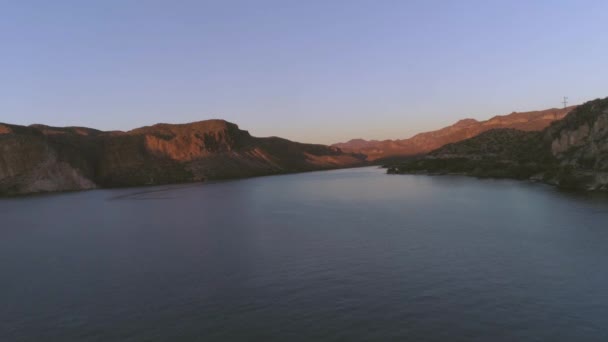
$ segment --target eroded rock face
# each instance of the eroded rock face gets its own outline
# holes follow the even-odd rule
[[[561,165],[571,167],[573,174],[585,179],[588,188],[596,189],[608,187],[608,180],[606,174],[608,170],[608,99],[592,101],[586,104],[573,116],[569,117],[549,128],[547,135],[552,139],[551,152],[560,161]]]
[[[59,160],[57,151],[40,136],[33,136],[27,137],[16,135],[8,135],[0,138],[0,194],[18,194],[42,192],[79,190],[96,188],[96,184],[88,178],[79,170],[66,161]]]
[[[244,146],[247,142],[251,142],[251,137],[247,132],[239,130],[236,125],[218,120],[213,120],[203,123],[195,123],[188,125],[158,125],[154,126],[150,129],[139,129],[128,133],[136,135],[144,134],[146,147],[151,152],[178,161],[190,161],[199,158],[203,158],[216,153],[226,153]]]
[[[130,186],[199,181],[335,168],[364,164],[364,156],[343,152],[339,149],[321,145],[301,144],[278,138],[254,138],[236,125],[222,120],[209,120],[189,124],[177,125],[161,124],[137,129],[127,132],[105,132],[79,127],[58,128],[41,125],[24,126],[0,125],[6,133],[0,135],[0,195],[88,189],[98,187]]]
[[[60,162],[54,159],[51,159],[39,164],[32,172],[25,176],[19,189],[18,193],[28,193],[47,192],[68,191],[92,189],[97,187],[93,181],[85,177],[79,170],[74,168],[68,163],[64,162]]]
[[[552,142],[552,153],[555,155],[561,154],[574,147],[579,147],[585,144],[589,136],[590,130],[589,125],[585,124],[580,126],[575,130],[566,130],[560,133],[558,138],[555,138]]]
[[[597,100],[592,102],[581,109],[582,113],[557,124],[549,129],[548,133],[552,139],[552,153],[556,156],[568,160],[585,157],[594,158],[601,158],[603,154],[608,152],[608,108],[604,109],[602,105],[608,106],[603,100]]]

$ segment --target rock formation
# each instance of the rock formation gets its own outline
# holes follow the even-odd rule
[[[208,120],[199,122],[178,125],[162,124],[137,129],[127,132],[105,132],[87,128],[75,127],[60,128],[41,125],[23,126],[0,124],[0,194],[8,195],[55,191],[77,190],[106,187],[149,185],[255,176],[356,166],[364,164],[365,156],[343,152],[338,148],[321,145],[303,144],[275,137],[267,138],[254,137],[234,124],[221,120]]]

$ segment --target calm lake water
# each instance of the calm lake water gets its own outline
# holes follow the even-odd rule
[[[211,184],[94,191],[0,200],[0,341],[504,341],[608,341],[608,199],[562,193],[548,186],[515,181],[483,180],[461,177],[388,175],[375,167],[247,179]]]

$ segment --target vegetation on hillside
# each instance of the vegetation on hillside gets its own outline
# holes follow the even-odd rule
[[[539,180],[568,188],[607,189],[608,155],[608,98],[588,102],[578,107],[563,119],[555,122],[541,132],[528,132],[511,129],[495,129],[463,141],[446,145],[423,156],[403,161],[385,164],[389,174],[413,173],[436,174],[460,174],[481,177],[527,179]],[[552,148],[559,145],[559,151]]]

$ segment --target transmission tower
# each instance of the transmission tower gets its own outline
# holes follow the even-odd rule
[[[564,108],[566,108],[568,103],[568,98],[564,96],[563,99],[562,103],[564,106]]]

